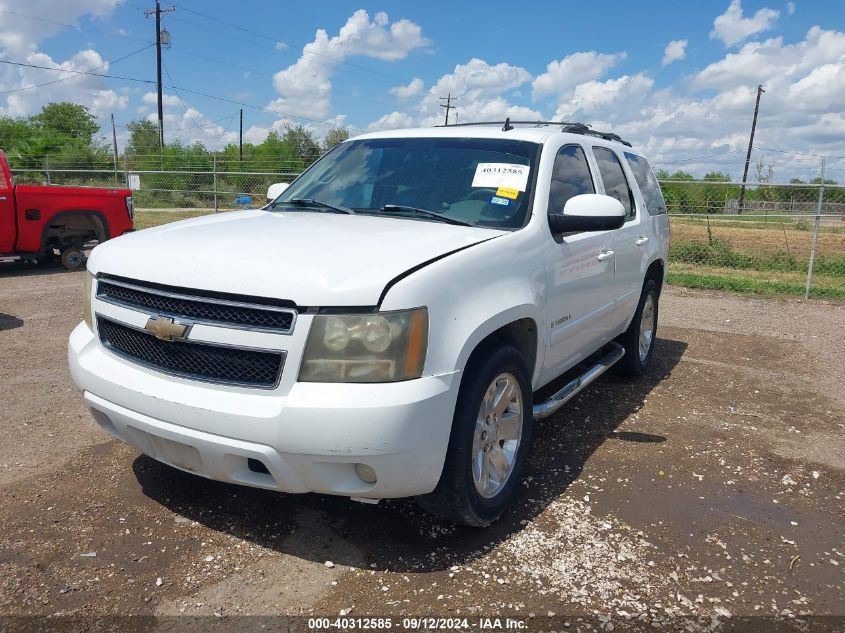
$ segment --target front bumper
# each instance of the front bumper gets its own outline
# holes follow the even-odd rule
[[[293,493],[314,492],[366,498],[406,497],[431,492],[438,482],[446,452],[459,382],[459,372],[395,383],[365,384],[282,383],[281,389],[270,391],[220,386],[169,376],[124,360],[106,351],[84,322],[72,332],[69,342],[69,365],[74,382],[85,391],[85,401],[96,421],[109,433],[159,461],[212,479]],[[356,464],[363,464],[375,470],[377,482],[367,484],[356,472]],[[269,472],[256,472],[255,459]]]

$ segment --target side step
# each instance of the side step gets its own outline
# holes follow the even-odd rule
[[[551,416],[566,403],[604,373],[624,356],[625,350],[621,345],[615,342],[610,342],[607,347],[607,351],[586,371],[574,379],[544,402],[533,405],[533,419],[541,419]]]

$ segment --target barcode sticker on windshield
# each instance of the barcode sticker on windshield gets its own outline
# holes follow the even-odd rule
[[[529,166],[527,165],[500,163],[478,163],[472,183],[472,187],[510,188],[519,191],[525,191],[527,186],[529,171]]]

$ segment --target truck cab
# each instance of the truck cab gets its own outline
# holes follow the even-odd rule
[[[58,186],[15,185],[4,153],[0,150],[0,261],[26,260],[37,261],[58,256],[66,268],[75,270],[85,265],[83,247],[93,242],[100,243],[133,230],[133,208],[131,190],[120,188],[101,188]]]
[[[263,208],[184,221],[126,236],[97,247],[90,260],[85,295],[85,317],[68,341],[71,372],[94,418],[108,434],[165,463],[208,478],[293,493],[318,492],[374,503],[383,498],[414,497],[428,510],[451,521],[482,527],[498,519],[518,493],[536,419],[549,416],[612,366],[634,377],[647,372],[653,352],[669,239],[668,218],[660,190],[646,158],[618,136],[567,123],[507,122],[387,131],[358,136],[336,146]],[[538,390],[563,377],[565,384],[548,398],[537,397]]]

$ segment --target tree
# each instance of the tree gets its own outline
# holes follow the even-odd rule
[[[38,115],[31,117],[31,121],[35,126],[47,131],[78,141],[85,145],[93,145],[94,137],[99,128],[96,118],[90,112],[86,106],[67,102],[59,102],[46,104]]]
[[[327,152],[332,149],[337,145],[345,141],[349,138],[349,131],[345,128],[333,128],[326,134],[323,145],[323,151]]]
[[[303,162],[304,166],[308,166],[316,160],[321,154],[321,149],[319,144],[315,139],[312,132],[301,125],[293,127],[293,126],[288,127],[282,138],[282,142],[289,146],[294,156]]]
[[[152,155],[158,155],[161,149],[159,145],[160,141],[159,133],[157,124],[151,121],[144,119],[138,119],[130,122],[127,126],[130,136],[126,149],[126,153],[131,156],[137,158],[149,157]]]
[[[731,178],[729,174],[726,174],[720,171],[714,171],[706,174],[703,178],[704,181],[721,182],[731,182]]]

